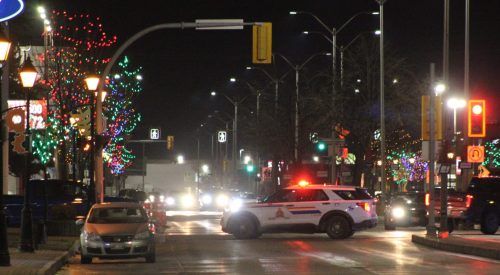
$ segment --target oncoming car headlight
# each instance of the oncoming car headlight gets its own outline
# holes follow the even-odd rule
[[[165,201],[167,205],[171,206],[175,204],[175,199],[172,197],[167,197]]]
[[[216,199],[216,203],[218,207],[226,207],[229,203],[229,198],[228,196],[224,194],[219,194]]]
[[[391,212],[393,217],[397,219],[404,217],[406,213],[405,214],[405,209],[401,207],[396,207],[391,210]]]
[[[212,196],[209,194],[204,194],[201,199],[201,200],[204,206],[205,205],[210,205],[212,202]]]
[[[188,194],[187,194],[182,197],[182,206],[186,208],[192,207],[194,204],[194,199],[192,195]]]

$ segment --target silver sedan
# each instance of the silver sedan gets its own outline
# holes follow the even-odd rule
[[[149,220],[145,210],[141,205],[134,203],[116,202],[110,203],[95,204],[90,210],[86,220],[78,220],[76,223],[83,226],[80,237],[81,251],[81,264],[87,264],[91,263],[93,257],[104,258],[126,258],[145,257],[147,263],[155,262],[154,226]]]

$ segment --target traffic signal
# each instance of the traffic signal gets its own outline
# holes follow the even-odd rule
[[[322,155],[324,156],[328,155],[328,146],[326,142],[322,141],[318,141],[315,145],[316,150],[318,154],[318,155]]]
[[[485,100],[469,100],[468,107],[468,137],[486,137],[486,119]]]
[[[421,101],[421,130],[422,140],[430,140],[430,97],[424,94]],[[442,111],[441,96],[436,96],[434,102],[434,136],[435,140],[442,140]]]
[[[257,64],[271,64],[272,60],[272,23],[267,22],[260,25],[253,25],[252,59],[252,63]]]
[[[246,165],[246,171],[249,173],[253,173],[255,170],[255,166],[252,164],[250,163]]]
[[[174,146],[174,136],[167,136],[167,150],[173,150]]]

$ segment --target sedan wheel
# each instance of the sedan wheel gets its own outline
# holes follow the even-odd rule
[[[81,255],[81,264],[91,264],[92,262],[92,257],[88,257],[88,256]]]

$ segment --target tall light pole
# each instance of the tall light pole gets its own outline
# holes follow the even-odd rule
[[[331,55],[331,53],[322,52],[318,53],[312,55],[308,58],[300,65],[292,63],[289,59],[282,55],[278,53],[274,53],[273,56],[279,56],[289,65],[291,69],[295,71],[295,86],[296,90],[295,99],[295,112],[294,135],[294,159],[296,163],[299,158],[298,154],[299,132],[299,78],[300,72],[304,66],[310,62],[314,58],[318,56],[325,55]]]
[[[386,167],[386,157],[385,153],[386,147],[385,112],[384,75],[384,27],[383,23],[384,17],[384,13],[383,6],[386,0],[376,0],[379,4],[380,34],[379,47],[380,71],[379,75],[380,75],[379,83],[380,81],[380,149],[381,161],[382,159],[381,168],[381,184],[385,189],[386,193],[390,193],[392,190],[392,186],[386,186],[386,175],[385,171]]]
[[[339,53],[340,51],[340,85],[341,89],[343,87],[344,71],[344,52],[358,39],[363,35],[367,33],[372,33],[377,36],[380,35],[380,30],[376,30],[378,31],[373,31],[361,32],[348,43],[347,42],[346,46],[340,46]]]
[[[3,173],[3,147],[2,143],[5,137],[3,133],[4,133],[4,122],[2,119],[0,122],[0,139],[2,142],[0,142],[0,191],[1,189],[0,196],[0,266],[10,266],[10,257],[8,249],[7,233],[7,229],[5,213],[3,202],[3,186],[8,182],[4,182]],[[3,70],[4,66],[4,63],[8,58],[10,50],[11,42],[6,39],[3,35],[3,31],[0,25],[0,64],[1,66],[0,70],[2,90],[9,83],[3,83],[8,81],[8,70]],[[2,103],[5,99],[0,95],[0,106],[2,106],[1,102]]]
[[[453,136],[455,140],[455,144],[456,144],[457,132],[457,109],[460,109],[465,107],[466,105],[466,101],[465,99],[453,98],[449,98],[447,102],[448,107],[453,109]]]
[[[274,83],[275,87],[274,109],[274,115],[276,118],[278,110],[279,90],[279,83],[283,81],[283,79],[287,76],[290,71],[287,72],[280,77],[274,77],[269,74],[265,69],[258,67],[249,66],[245,68],[248,70],[254,70],[252,69],[258,70],[262,72]]]
[[[326,36],[324,36],[332,45],[332,108],[336,105],[334,104],[336,93],[336,81],[335,83],[336,77],[336,60],[337,38],[337,34],[343,30],[346,26],[356,18],[361,15],[371,14],[374,15],[378,15],[378,12],[372,11],[367,11],[359,12],[355,14],[346,21],[338,28],[330,27],[322,21],[319,17],[314,14],[310,12],[304,11],[290,11],[289,14],[294,15],[302,14],[307,15],[313,18],[331,35],[331,39]]]
[[[95,98],[94,94],[97,89],[99,82],[99,77],[95,75],[89,74],[85,79],[86,84],[87,88],[90,92],[90,116],[91,114],[90,121],[91,125],[90,126],[90,135],[91,139],[90,143],[91,145],[90,152],[90,156],[89,179],[90,177],[89,186],[89,195],[90,193],[89,201],[90,205],[94,203],[98,200],[96,196],[95,175],[94,171],[95,165],[95,149],[96,145],[95,138],[95,117],[94,119],[95,111]]]
[[[31,143],[30,120],[29,122],[30,114],[30,91],[34,84],[38,74],[29,57],[29,55],[24,62],[20,75],[22,85],[26,90],[26,130],[25,132],[28,149],[26,155],[26,161],[24,177],[24,200],[22,212],[21,229],[21,239],[19,245],[19,250],[22,252],[34,252],[33,233],[32,210],[29,195],[29,181],[31,173]]]
[[[237,171],[236,167],[237,161],[236,154],[237,150],[238,126],[238,106],[249,96],[246,96],[239,100],[235,100],[231,98],[224,94],[223,94],[226,99],[234,106],[234,110],[233,129],[233,135],[232,152],[233,174],[233,178],[236,174],[236,170]],[[215,93],[211,93],[212,97],[218,95]],[[232,80],[230,81],[234,82],[237,80]]]

